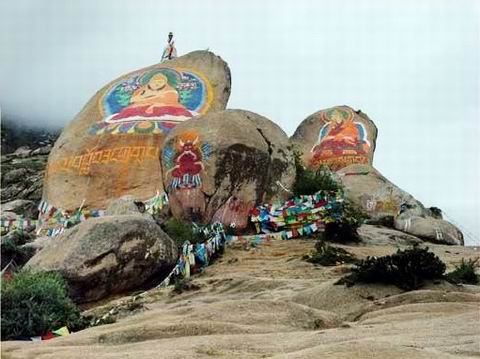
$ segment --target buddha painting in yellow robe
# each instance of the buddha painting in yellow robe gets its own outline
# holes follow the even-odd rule
[[[113,122],[139,120],[151,117],[180,120],[188,119],[194,116],[194,113],[186,109],[179,101],[179,95],[176,89],[170,84],[166,75],[162,73],[157,73],[147,83],[139,88],[132,94],[129,105],[116,114],[107,119],[107,122]]]
[[[134,74],[113,85],[99,101],[100,112],[102,116],[88,131],[92,134],[98,135],[109,134],[144,134],[148,133],[157,134],[166,134],[177,124],[207,111],[212,99],[211,86],[202,74],[185,69],[178,69],[166,67],[161,67]]]
[[[311,150],[312,154],[311,163],[318,163],[325,159],[338,156],[347,155],[365,155],[369,153],[370,143],[367,138],[367,133],[363,124],[359,122],[353,121],[354,115],[351,110],[340,108],[335,108],[323,114],[323,118],[326,122],[320,131],[319,138],[317,142]]]

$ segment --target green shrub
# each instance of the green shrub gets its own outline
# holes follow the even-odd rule
[[[16,234],[11,232],[7,235],[2,237],[1,244],[1,252],[2,264],[5,265],[12,260],[17,266],[21,266],[25,264],[34,254],[34,250],[25,248],[21,246],[14,236]],[[25,242],[20,242],[21,245]]]
[[[196,243],[203,242],[205,239],[201,233],[193,233],[195,232],[192,224],[175,218],[171,217],[162,224],[162,228],[174,241],[177,245],[178,248],[181,248],[184,242],[188,240],[191,244]]]
[[[309,262],[314,264],[318,264],[324,266],[334,266],[338,264],[355,262],[356,258],[351,254],[342,248],[334,247],[329,245],[322,240],[318,240],[315,245],[315,250],[307,260]]]
[[[322,166],[316,171],[306,168],[302,162],[300,153],[296,150],[295,155],[296,179],[293,188],[293,192],[295,196],[304,195],[311,195],[316,193],[321,190],[330,190],[334,191],[339,189],[340,187],[334,179],[331,172],[327,166]]]
[[[84,328],[86,324],[75,304],[68,298],[64,280],[58,273],[46,272],[37,273],[29,271],[22,271],[15,274],[11,280],[2,280],[1,287],[2,291],[1,310],[1,330],[2,340],[6,340],[21,336],[37,336],[45,334],[50,330],[54,330],[66,325],[71,330],[76,331]]]
[[[340,217],[337,221],[326,224],[326,237],[329,241],[342,243],[351,242],[359,242],[360,238],[357,232],[358,227],[367,219],[366,214],[361,211],[348,201],[345,201],[340,204],[340,208],[336,206],[331,209],[332,213],[328,214],[334,217],[338,213],[340,213]],[[303,165],[300,154],[297,150],[295,153],[296,179],[293,188],[293,192],[295,196],[304,195],[311,195],[316,193],[321,190],[328,191],[337,191],[343,189],[341,184],[337,183],[328,167],[323,165],[316,171],[307,168]]]
[[[347,201],[344,201],[341,205],[340,209],[335,210],[340,212],[340,218],[334,222],[327,223],[325,227],[325,239],[329,241],[339,243],[358,242],[362,241],[357,231],[359,227],[366,219],[366,215],[361,211],[357,209],[354,205]]]
[[[441,279],[446,268],[445,264],[433,253],[426,248],[415,247],[404,251],[398,250],[396,254],[380,257],[367,257],[367,259],[360,261],[352,270],[352,274],[342,279],[339,283],[345,283],[352,285],[359,282],[368,283],[378,283],[393,284],[404,290],[412,290],[420,288],[423,284],[425,280]]]
[[[474,272],[478,265],[479,258],[474,259],[470,259],[466,262],[462,257],[462,263],[458,266],[456,266],[455,270],[451,272],[446,274],[446,278],[449,282],[457,284],[463,283],[466,284],[478,284],[480,281],[478,275]]]

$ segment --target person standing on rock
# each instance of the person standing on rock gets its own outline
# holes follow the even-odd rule
[[[176,47],[175,49],[173,38],[173,33],[169,31],[167,45],[164,50],[162,56],[161,62],[162,62],[176,58],[177,56]]]

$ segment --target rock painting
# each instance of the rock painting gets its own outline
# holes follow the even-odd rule
[[[220,222],[226,226],[235,225],[236,228],[242,229],[247,227],[248,221],[248,217],[251,210],[255,205],[254,201],[246,202],[235,196],[231,196],[227,201],[222,207],[218,209],[213,218],[214,223],[216,221]]]
[[[60,172],[71,172],[80,175],[90,175],[91,171],[92,165],[101,166],[110,164],[131,165],[141,165],[146,162],[157,163],[160,153],[160,146],[120,146],[106,149],[87,148],[85,152],[79,155],[66,157],[59,160],[50,162],[47,168],[47,177]]]
[[[168,68],[164,67],[135,74],[124,80],[113,85],[99,100],[98,106],[103,117],[90,128],[90,133],[95,135],[108,134],[166,134],[177,124],[207,111],[212,101],[213,95],[212,88],[205,76],[192,70]]]
[[[362,206],[368,214],[377,213],[384,213],[394,216],[398,214],[401,207],[399,198],[395,194],[393,188],[388,187],[386,188],[382,188],[371,194],[366,194],[361,197],[361,202]]]
[[[167,187],[169,193],[170,203],[173,204],[172,211],[179,216],[181,212],[176,212],[177,209],[182,208],[185,215],[190,219],[196,221],[200,219],[204,210],[204,195],[201,190],[202,182],[202,174],[204,170],[204,161],[208,160],[212,151],[210,143],[202,143],[197,132],[193,131],[185,131],[176,136],[165,145],[162,158],[166,169]]]
[[[199,136],[195,131],[181,133],[177,138],[173,148],[172,144],[167,144],[164,149],[163,158],[167,171],[167,175],[170,174],[171,180],[169,184],[169,189],[188,189],[200,187],[202,182],[201,173],[204,168],[203,161],[208,159],[211,153],[211,146],[207,143],[200,143]]]
[[[364,125],[360,122],[354,120],[354,114],[351,109],[343,108],[333,108],[322,113],[322,119],[325,123],[320,131],[318,140],[311,150],[311,154],[310,165],[317,167],[323,164],[328,165],[333,171],[354,163],[369,163],[368,155],[371,145],[367,137],[367,132]]]

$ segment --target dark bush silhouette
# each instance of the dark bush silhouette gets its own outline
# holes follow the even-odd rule
[[[311,256],[308,256],[307,261],[314,264],[318,264],[324,266],[334,266],[338,264],[355,262],[356,258],[351,254],[342,248],[334,247],[329,245],[322,240],[318,240],[315,245],[315,251],[312,252]]]
[[[349,286],[359,282],[366,283],[378,283],[393,284],[404,290],[412,290],[420,288],[426,280],[442,279],[446,268],[445,264],[433,253],[426,248],[415,247],[404,251],[398,250],[395,254],[377,258],[375,257],[367,257],[367,259],[360,261],[352,270],[352,274],[344,278],[338,283],[345,283]]]
[[[466,262],[462,257],[462,263],[458,266],[456,266],[455,270],[451,272],[446,274],[446,279],[450,282],[456,284],[478,284],[480,281],[478,275],[474,272],[478,265],[479,258],[474,259],[470,259]]]

